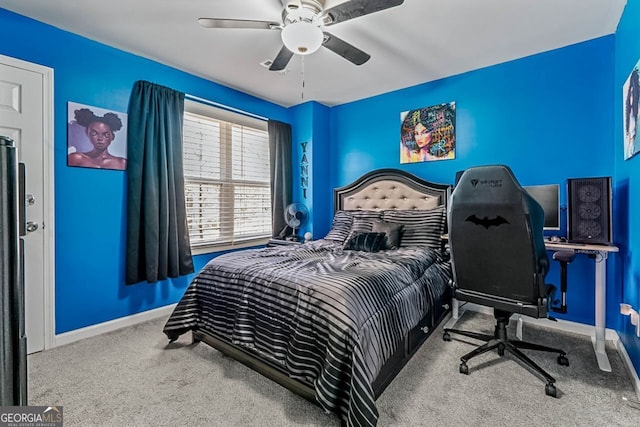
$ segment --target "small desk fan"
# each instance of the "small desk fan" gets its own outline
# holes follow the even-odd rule
[[[301,203],[296,202],[288,205],[284,212],[284,218],[287,225],[293,229],[293,232],[291,236],[287,237],[288,240],[297,241],[301,240],[297,233],[300,228],[304,226],[307,222],[309,218],[309,213],[308,209],[305,205]]]

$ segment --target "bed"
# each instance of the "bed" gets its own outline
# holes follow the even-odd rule
[[[222,255],[210,261],[193,280],[166,323],[163,331],[171,341],[190,330],[194,340],[206,343],[335,414],[347,426],[376,425],[379,416],[374,402],[449,311],[451,298],[448,284],[451,276],[450,264],[443,250],[441,236],[446,230],[446,204],[449,185],[428,182],[401,170],[383,169],[368,173],[351,184],[334,190],[334,216],[330,232],[322,239],[309,243],[244,250]]]

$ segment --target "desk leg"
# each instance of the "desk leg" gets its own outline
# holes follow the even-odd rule
[[[606,270],[607,252],[597,252],[595,260],[595,338],[591,337],[599,367],[602,371],[611,372],[611,366],[608,359],[605,348],[606,336],[605,338],[606,318]]]
[[[516,333],[516,338],[521,341],[523,340],[523,322],[522,315],[518,314],[517,313]]]

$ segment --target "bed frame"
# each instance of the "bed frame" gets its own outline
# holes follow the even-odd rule
[[[334,210],[430,209],[435,206],[446,204],[450,189],[450,185],[433,183],[424,180],[404,171],[395,169],[380,169],[366,174],[350,184],[334,190]],[[433,310],[417,324],[404,338],[393,355],[386,361],[373,385],[376,400],[385,389],[450,311],[451,301],[450,292],[446,292],[434,305]],[[192,331],[193,342],[202,341],[225,354],[278,383],[297,394],[317,404],[313,384],[292,379],[276,364],[257,358],[256,354],[244,348],[237,347],[224,338],[204,331]]]

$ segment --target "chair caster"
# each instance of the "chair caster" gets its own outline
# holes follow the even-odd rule
[[[462,374],[468,375],[469,374],[469,370],[468,365],[464,362],[463,362],[460,364],[459,371]]]
[[[449,332],[444,332],[443,335],[443,340],[447,342],[451,341],[451,336]]]
[[[499,344],[497,348],[497,351],[500,357],[504,356],[505,352],[505,346],[503,344]]]
[[[556,398],[557,396],[557,388],[552,384],[550,383],[545,386],[545,393],[548,397],[549,396]]]
[[[569,366],[569,362],[568,358],[564,355],[560,355],[557,359],[558,364],[564,366]]]

